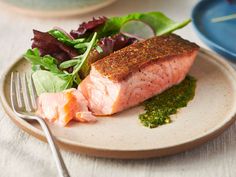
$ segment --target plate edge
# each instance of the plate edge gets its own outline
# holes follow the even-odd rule
[[[191,141],[186,142],[181,144],[158,149],[136,150],[116,150],[90,147],[82,145],[72,143],[69,141],[62,138],[57,138],[57,141],[60,147],[67,150],[84,154],[91,155],[98,157],[106,157],[120,159],[134,159],[151,158],[165,156],[174,154],[188,150],[200,145],[208,141],[209,140],[214,138],[220,134],[236,120],[234,116],[236,112],[236,109],[234,113],[229,120],[222,125],[216,128],[204,135]],[[23,58],[19,57],[16,61],[9,65],[8,69],[3,72],[0,82],[1,86],[0,91],[0,100],[4,109],[6,113],[16,125],[31,135],[43,141],[47,141],[46,140],[42,132],[33,126],[29,127],[30,124],[26,123],[25,127],[17,121],[22,120],[22,119],[17,120],[13,117],[16,117],[9,106],[4,96],[4,81],[6,80],[6,76],[9,71]],[[233,77],[234,77],[236,81],[236,73],[232,66],[225,61],[224,61],[223,57],[213,53],[208,50],[201,48],[200,51],[217,59],[216,61],[222,63],[226,69],[231,70],[228,72],[233,73]],[[31,128],[35,129],[34,132]],[[26,121],[21,121],[24,122]]]

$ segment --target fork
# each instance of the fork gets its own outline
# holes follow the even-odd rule
[[[53,136],[44,119],[36,115],[35,113],[37,109],[36,94],[36,90],[31,75],[29,80],[28,78],[27,80],[27,76],[24,72],[23,76],[18,72],[12,72],[11,75],[11,88],[10,92],[11,102],[12,108],[15,114],[23,119],[28,120],[36,120],[41,126],[42,130],[43,130],[48,143],[51,149],[58,172],[59,176],[62,177],[70,177],[69,173],[64,163],[63,159],[59,150],[56,144]]]

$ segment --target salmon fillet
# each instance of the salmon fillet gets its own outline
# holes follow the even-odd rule
[[[113,53],[106,57],[92,64],[90,74],[83,80],[78,89],[79,89],[88,101],[89,109],[96,115],[110,115],[121,111],[136,105],[153,96],[160,93],[174,85],[180,83],[185,77],[193,63],[199,49],[199,47],[195,44],[183,39],[177,35],[173,34],[155,37],[144,41],[135,43],[118,51]]]
[[[62,126],[64,126],[73,119],[82,122],[92,122],[96,120],[96,119],[88,109],[88,105],[87,101],[82,94],[78,90],[74,89],[69,89],[62,92],[56,93],[44,93],[39,96],[38,101],[38,107],[37,114],[46,119],[50,121],[58,124]]]

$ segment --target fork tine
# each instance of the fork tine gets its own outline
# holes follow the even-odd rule
[[[22,93],[21,86],[22,85],[21,82],[20,76],[19,72],[16,72],[16,81],[14,82],[15,84],[15,90],[18,106],[19,108],[23,108],[24,106],[24,101]]]
[[[29,91],[28,83],[27,81],[27,77],[25,73],[24,73],[21,80],[22,85],[21,86],[22,91],[25,105],[26,110],[29,111],[33,111],[33,109],[31,105],[32,105],[31,102],[31,97]]]
[[[17,109],[19,109],[17,101],[16,89],[15,85],[16,87],[15,79],[15,75],[13,71],[11,74],[11,86],[10,90],[11,104],[14,111],[16,112]]]
[[[37,109],[37,103],[36,99],[37,99],[36,89],[33,81],[32,74],[31,74],[30,78],[29,87],[31,95],[31,101],[32,105],[35,110]]]

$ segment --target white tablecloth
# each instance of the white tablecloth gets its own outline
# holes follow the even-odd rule
[[[230,127],[230,128],[217,138],[199,147],[189,151],[168,157],[145,160],[116,160],[96,158],[78,154],[62,151],[64,158],[72,177],[88,177],[92,176],[101,177],[162,177],[231,177],[236,176],[236,123]],[[106,16],[113,16],[125,14],[132,12],[153,11],[163,11],[171,17],[178,21],[183,20],[189,17],[193,6],[198,0],[118,0],[117,2],[108,7],[90,14],[71,18],[49,19],[41,19],[24,16],[2,9],[0,11],[0,71],[24,52],[31,45],[32,29],[47,30],[54,26],[58,26],[67,30],[76,29],[81,21],[90,19],[93,16],[105,15]],[[39,141],[26,133],[20,129],[5,115],[4,111],[0,107],[0,177],[49,177],[56,176],[57,172],[51,157],[51,153],[47,144]],[[193,30],[191,24],[187,27],[177,32],[182,36],[198,43],[199,45],[204,46]]]

